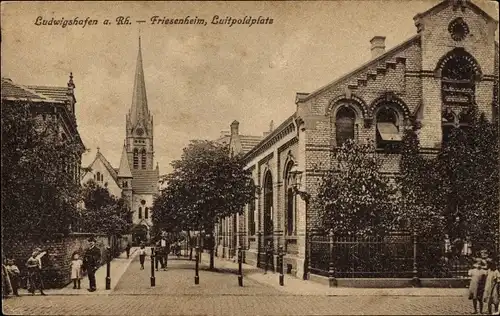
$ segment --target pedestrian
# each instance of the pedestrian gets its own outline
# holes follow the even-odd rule
[[[13,292],[13,290],[10,278],[5,263],[4,265],[4,260],[2,260],[2,298],[7,298],[9,294]]]
[[[72,259],[71,266],[71,278],[73,281],[73,285],[74,283],[73,289],[81,289],[82,270],[83,262],[80,258],[79,253],[75,252]]]
[[[130,242],[128,242],[126,248],[125,247],[127,258],[128,259],[129,259],[131,247]]]
[[[483,309],[483,296],[485,285],[487,271],[486,273],[486,266],[482,264],[481,258],[477,258],[473,264],[473,268],[469,270],[468,274],[471,278],[469,289],[469,299],[472,300],[474,310],[473,315],[478,313],[477,305],[479,301],[479,311],[482,315]]]
[[[489,258],[487,261],[488,268],[484,291],[484,302],[488,310],[488,314],[492,315],[492,307],[494,307],[494,312],[498,313],[499,302],[499,298],[500,294],[499,291],[500,273],[498,269],[497,264],[493,259]]]
[[[84,255],[83,265],[83,269],[87,272],[89,280],[89,287],[87,291],[92,292],[96,291],[96,282],[95,273],[100,265],[101,259],[101,253],[100,249],[96,245],[96,239],[92,237],[88,239],[90,247],[86,251]]]
[[[39,289],[42,296],[46,295],[43,291],[44,287],[43,284],[43,280],[40,272],[41,270],[41,261],[39,258],[40,253],[38,248],[32,254],[32,255],[27,261],[26,265],[28,272],[28,289],[34,296],[36,290]]]
[[[143,270],[144,269],[144,265],[146,253],[145,245],[142,243],[139,250],[139,256],[141,268],[139,269]]]
[[[268,269],[270,263],[272,268],[273,258],[273,248],[271,242],[272,241],[268,241],[266,246],[265,253],[265,269],[264,274],[267,274],[267,271]]]
[[[159,271],[159,265],[162,270],[164,266],[163,257],[163,252],[164,252],[161,246],[161,240],[155,244],[155,270],[157,271]]]
[[[8,273],[8,276],[10,280],[13,294],[19,297],[18,290],[20,286],[20,271],[19,269],[15,264],[13,259],[8,259],[7,262],[6,269]]]

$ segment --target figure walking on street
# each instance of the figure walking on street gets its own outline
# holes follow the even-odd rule
[[[83,262],[80,258],[78,253],[73,254],[73,259],[71,263],[71,280],[72,278],[74,284],[73,289],[79,289],[81,288],[82,270]]]
[[[273,248],[271,242],[272,241],[268,241],[266,246],[265,253],[265,265],[264,270],[265,268],[264,274],[268,274],[267,273],[270,263],[272,268],[273,252]]]
[[[31,257],[27,261],[26,265],[28,272],[28,282],[29,284],[28,288],[32,295],[35,295],[35,291],[39,288],[41,295],[47,295],[43,291],[44,287],[43,284],[43,280],[40,273],[41,269],[41,262],[38,257],[40,253],[38,249],[33,252]]]
[[[139,251],[139,256],[141,268],[139,269],[144,270],[144,265],[146,254],[145,244],[141,244]]]
[[[488,310],[488,314],[492,315],[498,315],[499,302],[500,290],[499,288],[500,284],[500,273],[496,263],[493,259],[489,258],[487,261],[487,265],[488,267],[486,281],[484,291],[484,302]],[[493,312],[493,308],[494,306],[494,314]]]
[[[19,296],[18,291],[18,290],[20,286],[20,271],[18,267],[15,264],[13,259],[8,259],[7,262],[6,268],[8,273],[8,278],[9,276],[12,288],[12,291],[15,296]]]
[[[87,271],[89,280],[89,287],[88,292],[92,292],[96,291],[96,284],[95,273],[100,265],[101,257],[101,253],[100,249],[96,245],[96,241],[94,238],[90,238],[89,241],[90,246],[85,253],[84,258],[83,264],[83,268]]]
[[[126,251],[127,259],[129,259],[130,255],[131,246],[130,243],[127,243],[127,245],[125,249]]]
[[[468,274],[471,278],[469,289],[469,299],[473,301],[474,314],[477,314],[478,312],[477,306],[479,301],[479,313],[483,314],[483,296],[485,284],[486,276],[486,266],[482,262],[481,258],[477,258],[475,264],[474,262],[473,268],[469,270]]]

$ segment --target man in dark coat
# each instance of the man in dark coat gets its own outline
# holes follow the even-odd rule
[[[89,241],[90,247],[86,251],[84,255],[83,266],[84,270],[86,270],[88,274],[89,282],[89,287],[88,292],[92,292],[96,291],[96,284],[95,273],[100,265],[101,257],[101,253],[100,249],[96,245],[96,241],[94,238],[90,238]]]

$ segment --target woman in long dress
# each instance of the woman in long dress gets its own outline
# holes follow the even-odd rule
[[[500,273],[495,262],[491,259],[487,259],[488,268],[487,275],[484,292],[484,302],[488,308],[488,312],[491,316],[492,312],[492,306],[493,304],[496,313],[498,313],[499,301],[499,291]]]

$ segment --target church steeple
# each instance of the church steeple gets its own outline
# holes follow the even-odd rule
[[[139,45],[134,82],[133,94],[132,103],[130,111],[130,120],[132,127],[136,127],[137,123],[145,123],[149,121],[150,116],[148,108],[146,90],[143,67],[141,45],[141,39],[139,36]]]

